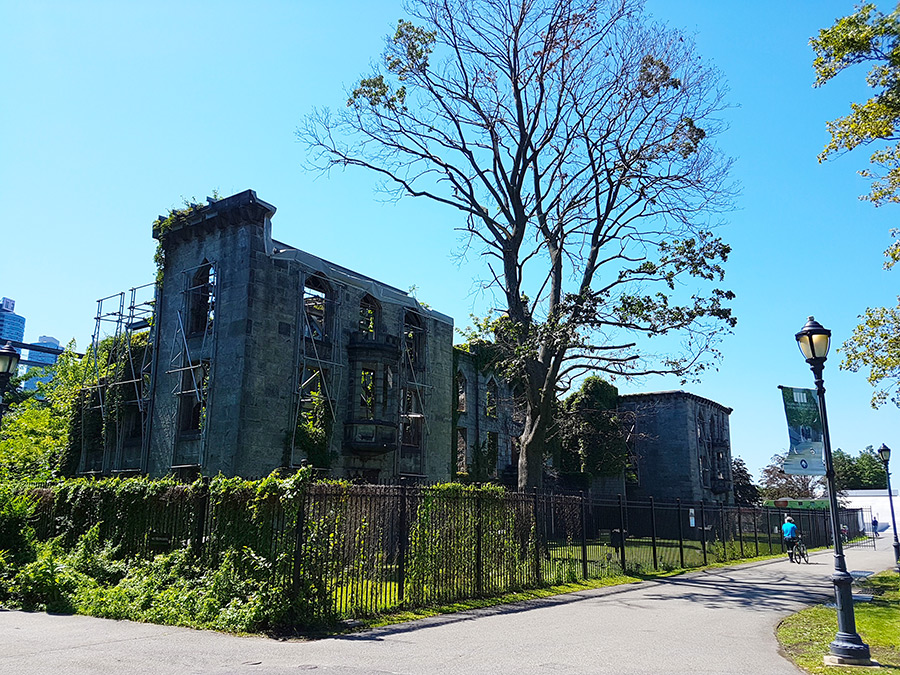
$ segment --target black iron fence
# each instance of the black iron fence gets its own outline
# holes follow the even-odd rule
[[[185,548],[212,566],[231,550],[247,551],[266,562],[275,583],[287,594],[302,595],[322,616],[355,617],[396,609],[432,605],[582,579],[688,568],[784,552],[780,527],[786,515],[792,516],[809,548],[829,546],[831,539],[828,511],[726,506],[712,503],[658,503],[539,493],[508,493],[494,488],[367,486],[311,483],[292,493],[274,492],[269,495],[248,483],[225,491],[199,482],[189,486],[170,484],[133,491],[80,489],[77,493],[34,490],[39,502],[32,522],[39,539],[59,538],[63,546],[71,546],[92,527],[98,527],[100,539],[116,547],[117,555],[143,557]],[[844,545],[873,545],[864,528],[871,515],[859,510],[841,510]]]

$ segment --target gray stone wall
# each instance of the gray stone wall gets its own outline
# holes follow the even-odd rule
[[[275,209],[247,191],[197,209],[167,232],[155,232],[166,250],[166,264],[157,312],[156,371],[148,471],[155,476],[169,473],[174,467],[253,478],[265,475],[277,467],[304,464],[309,458],[297,444],[296,421],[308,409],[309,395],[300,388],[311,372],[320,372],[321,388],[335,417],[324,458],[315,460],[333,476],[394,483],[404,475],[432,482],[451,478],[452,456],[447,439],[452,436],[453,326],[451,318],[426,308],[404,292],[271,239],[271,219]],[[199,331],[189,330],[198,269],[208,264],[215,270],[212,320]],[[208,382],[194,427],[185,431],[186,367],[200,362],[208,364]],[[311,318],[303,303],[312,296],[311,286],[324,289],[324,317]],[[361,331],[361,301],[377,305],[374,331]],[[370,403],[361,407],[360,398],[364,392],[372,394]]]
[[[733,504],[733,492],[731,478],[731,456],[728,418],[732,410],[716,402],[682,391],[621,395],[619,407],[622,413],[633,416],[632,450],[637,466],[638,481],[626,487],[629,498],[644,499],[652,496],[658,500],[710,501]]]
[[[497,457],[494,464],[486,468],[488,476],[477,476],[499,479],[511,485],[516,485],[517,467],[518,439],[522,432],[522,423],[518,420],[514,392],[507,381],[489,369],[479,368],[477,355],[461,349],[456,349],[453,397],[451,403],[454,419],[452,449],[454,456],[454,468],[457,473],[473,474],[477,469],[475,453],[486,451],[493,435],[497,444]]]

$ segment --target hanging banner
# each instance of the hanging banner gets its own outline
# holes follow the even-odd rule
[[[789,432],[790,448],[783,466],[783,471],[788,474],[803,475],[825,475],[823,427],[815,390],[780,386],[782,393]]]

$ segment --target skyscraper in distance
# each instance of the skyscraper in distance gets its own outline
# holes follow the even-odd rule
[[[25,325],[26,318],[15,313],[15,300],[4,297],[0,301],[0,341],[3,345],[8,341],[13,341],[22,342],[24,339]]]

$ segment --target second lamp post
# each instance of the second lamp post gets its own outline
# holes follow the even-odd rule
[[[893,545],[895,566],[897,571],[900,572],[900,542],[898,542],[898,537],[897,528],[893,504],[889,468],[889,461],[891,453],[891,449],[883,443],[878,450],[879,457],[883,463],[886,476],[887,492],[888,501],[890,508],[892,528],[893,528]]]

